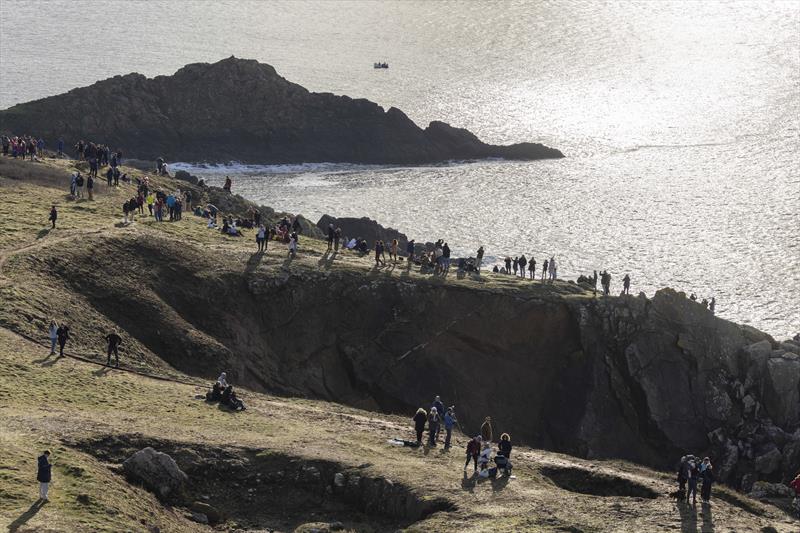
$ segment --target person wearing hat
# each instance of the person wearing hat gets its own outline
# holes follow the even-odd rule
[[[107,361],[106,366],[110,366],[112,352],[115,356],[116,362],[116,367],[119,367],[119,358],[118,347],[122,342],[122,338],[115,332],[117,331],[113,331],[104,337],[108,343],[107,354]]]

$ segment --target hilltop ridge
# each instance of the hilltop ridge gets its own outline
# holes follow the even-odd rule
[[[422,130],[401,111],[393,107],[387,110],[368,100],[312,92],[281,77],[272,66],[255,61],[232,57],[213,63],[188,64],[172,75],[149,78],[137,73],[114,77],[59,95],[17,105],[0,112],[0,132],[43,136],[52,142],[61,137],[69,148],[81,139],[103,139],[111,146],[125,147],[126,156],[152,160],[161,155],[171,161],[192,161],[261,163],[345,162],[387,164],[417,164],[493,157],[524,160],[564,157],[560,151],[533,142],[499,146],[483,143],[471,132],[435,120]]]

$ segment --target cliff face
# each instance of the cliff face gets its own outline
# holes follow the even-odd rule
[[[170,76],[158,76],[150,80],[139,74],[118,76],[56,96],[15,106],[0,112],[0,131],[8,133],[29,133],[52,140],[63,137],[68,148],[82,138],[122,148],[129,157],[152,159],[163,156],[169,160],[225,162],[233,160],[254,163],[342,162],[415,164],[460,159],[499,157],[511,159],[563,158],[560,151],[539,144],[525,143],[508,146],[487,145],[466,130],[453,128],[443,122],[433,122],[423,131],[396,107],[386,111],[373,102],[325,93],[313,93],[279,76],[271,65],[231,57],[213,64],[190,64]]]
[[[374,410],[410,413],[439,393],[448,405],[455,404],[464,430],[475,433],[484,416],[492,416],[497,431],[510,431],[522,443],[591,458],[623,458],[666,469],[684,452],[712,455],[720,479],[748,490],[756,479],[780,480],[800,469],[800,355],[800,345],[776,343],[765,334],[719,319],[681,294],[665,289],[653,297],[590,298],[576,284],[524,293],[364,275],[345,271],[228,271],[208,258],[189,254],[183,246],[159,240],[126,238],[101,241],[41,263],[42,276],[57,275],[89,304],[175,368],[211,379],[224,367],[235,382],[260,390],[325,399]],[[117,272],[115,277],[93,276],[83,269]],[[210,302],[225,315],[209,312]]]

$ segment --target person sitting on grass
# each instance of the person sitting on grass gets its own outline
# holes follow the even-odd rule
[[[244,410],[246,409],[242,401],[236,397],[236,395],[233,389],[232,385],[228,385],[222,393],[221,402],[223,405],[227,406],[235,411],[238,410]]]
[[[224,388],[218,381],[213,384],[211,391],[207,392],[206,396],[206,400],[210,402],[217,402],[221,401]]]

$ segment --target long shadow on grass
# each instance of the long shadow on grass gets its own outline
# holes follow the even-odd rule
[[[24,525],[32,518],[37,514],[45,502],[41,500],[37,500],[30,508],[21,515],[8,526],[8,533],[15,533],[20,527]]]

